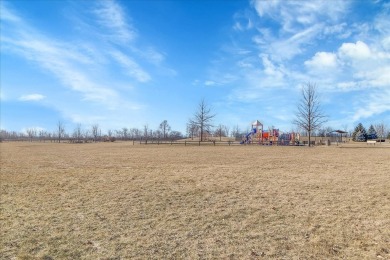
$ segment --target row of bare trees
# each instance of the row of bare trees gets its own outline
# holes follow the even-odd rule
[[[26,132],[20,132],[0,130],[0,141],[6,140],[13,141],[39,141],[44,142],[48,141],[55,142],[69,141],[75,143],[104,141],[125,140],[172,140],[183,138],[182,132],[172,130],[167,120],[163,120],[155,130],[146,125],[141,129],[124,127],[120,129],[112,130],[107,130],[104,134],[98,123],[86,128],[79,124],[78,123],[72,132],[66,132],[65,125],[61,120],[57,123],[54,131],[52,132],[35,128],[29,128],[24,131]]]

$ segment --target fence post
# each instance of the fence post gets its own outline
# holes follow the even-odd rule
[[[186,140],[185,142],[185,147],[186,145]]]
[[[215,141],[214,139],[213,144],[215,147]]]

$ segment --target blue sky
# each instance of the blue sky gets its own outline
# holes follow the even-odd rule
[[[359,121],[366,125],[383,122],[390,123],[390,2],[380,0],[354,1],[212,1],[126,0],[104,1],[2,0],[1,6],[1,129],[20,131],[31,127],[53,131],[59,120],[65,123],[67,132],[72,132],[77,123],[86,128],[98,123],[102,129],[141,128],[146,125],[155,130],[161,121],[167,120],[173,130],[185,132],[186,124],[194,113],[200,100],[204,98],[217,115],[213,124],[237,125],[244,130],[257,118],[267,127],[272,125],[286,131],[296,129],[292,122],[303,84],[310,82],[317,84],[324,112],[330,116],[326,126],[353,129]]]

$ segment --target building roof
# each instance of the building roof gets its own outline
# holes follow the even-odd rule
[[[329,132],[332,133],[338,133],[343,134],[348,133],[348,132],[340,130],[336,130]]]

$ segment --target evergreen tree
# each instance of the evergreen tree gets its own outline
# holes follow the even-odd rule
[[[353,133],[352,136],[352,140],[355,141],[359,141],[357,140],[357,136],[358,132],[361,132],[364,136],[366,142],[367,137],[367,134],[365,129],[363,125],[361,124],[363,123],[359,123],[355,128]]]
[[[371,125],[368,131],[367,135],[367,139],[376,139],[378,138],[377,135],[375,128],[374,129],[373,125]]]

